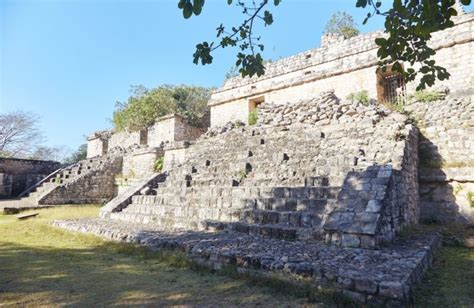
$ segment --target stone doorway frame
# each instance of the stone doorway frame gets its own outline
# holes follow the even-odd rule
[[[403,97],[406,93],[406,85],[404,80],[401,74],[392,70],[392,65],[388,65],[385,70],[379,67],[376,71],[377,81],[376,87],[377,91],[377,98],[378,102],[383,103],[395,103],[398,97]],[[395,83],[398,85],[393,88],[389,83]]]

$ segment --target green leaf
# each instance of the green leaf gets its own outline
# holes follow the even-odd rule
[[[195,0],[194,3],[193,8],[193,12],[196,16],[201,14],[200,13],[202,12],[202,8],[204,5],[205,0]]]
[[[191,17],[193,12],[193,5],[189,2],[185,4],[183,10],[183,17],[187,19]]]
[[[385,46],[387,44],[387,40],[383,38],[376,38],[375,41],[376,44],[380,46]]]

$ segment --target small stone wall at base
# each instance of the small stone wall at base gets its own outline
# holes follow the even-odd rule
[[[165,232],[152,226],[98,218],[66,221],[54,221],[53,225],[67,230],[95,234],[109,239],[143,245],[155,250],[164,249],[184,250],[195,263],[218,271],[230,265],[235,267],[238,272],[251,274],[262,277],[278,277],[290,281],[303,281],[311,283],[316,286],[336,290],[362,304],[381,305],[393,307],[408,306],[413,304],[412,294],[414,286],[421,281],[427,269],[431,267],[434,255],[441,245],[438,235],[419,235],[407,239],[397,240],[393,243],[378,250],[370,250],[334,247],[318,243],[291,242],[279,240],[266,239],[253,236],[222,233],[210,233],[177,231],[173,233]]]

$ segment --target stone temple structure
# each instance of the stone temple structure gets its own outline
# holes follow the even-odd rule
[[[412,289],[429,267],[440,242],[436,234],[400,236],[401,232],[420,222],[474,224],[474,51],[474,13],[457,16],[454,27],[435,34],[431,43],[437,52],[436,61],[451,73],[451,78],[433,90],[444,93],[434,101],[422,102],[407,98],[414,92],[411,84],[407,85],[395,72],[378,72],[374,39],[383,34],[379,32],[362,35],[347,40],[332,36],[323,37],[321,47],[268,64],[266,76],[251,79],[231,78],[210,99],[211,127],[206,131],[188,126],[178,114],[157,119],[156,124],[145,131],[117,133],[107,132],[96,133],[88,138],[88,159],[62,170],[39,184],[29,201],[43,204],[109,201],[100,209],[100,218],[54,222],[55,226],[81,232],[90,232],[112,239],[147,245],[155,249],[181,249],[199,264],[218,269],[232,264],[240,271],[258,275],[274,275],[329,287],[361,303],[403,305],[411,303]],[[345,98],[350,94],[366,90],[372,102],[364,103]],[[0,204],[6,211],[23,208],[25,199],[9,206]],[[409,101],[403,108],[392,104],[401,96]],[[258,116],[256,123],[249,126],[249,116],[256,109]],[[163,161],[164,167],[161,171],[153,169],[157,161]]]

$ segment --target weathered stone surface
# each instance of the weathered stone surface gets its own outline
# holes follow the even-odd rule
[[[472,94],[462,96],[450,95],[443,99],[428,103],[420,102],[409,105],[405,108],[417,122],[421,129],[422,138],[420,140],[420,172],[419,176],[421,204],[421,220],[427,222],[434,222],[450,224],[455,223],[474,224],[474,209],[467,198],[469,191],[474,192],[474,126],[473,122],[474,114],[474,103]]]
[[[418,282],[430,265],[426,260],[431,260],[433,254],[439,246],[438,237],[433,235],[420,235],[409,239],[399,240],[378,250],[371,250],[335,247],[319,243],[292,242],[246,235],[239,233],[227,233],[223,232],[213,233],[178,230],[171,232],[160,229],[155,226],[103,219],[85,219],[81,220],[55,221],[54,226],[74,231],[92,233],[111,239],[144,245],[153,249],[183,249],[191,258],[204,265],[217,269],[227,264],[235,264],[238,268],[257,270],[263,272],[280,273],[287,278],[296,279],[311,278],[316,285],[328,286],[343,290],[347,294],[364,302],[368,299],[382,303],[393,300],[400,304],[409,302],[413,285]]]

